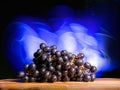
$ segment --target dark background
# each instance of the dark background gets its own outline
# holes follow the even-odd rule
[[[79,10],[80,11],[84,13],[84,12],[89,11],[88,14],[92,11],[97,15],[101,17],[104,21],[102,25],[105,28],[109,31],[116,40],[111,41],[108,45],[107,47],[107,51],[110,57],[116,61],[118,63],[115,65],[119,65],[117,68],[111,71],[106,72],[101,76],[104,77],[113,77],[117,78],[118,77],[120,78],[120,40],[120,8],[120,1],[118,0],[66,0],[62,1],[62,0],[57,1],[51,0],[39,0],[39,2],[35,0],[13,0],[15,1],[9,0],[10,1],[5,0],[4,1],[0,1],[0,78],[15,78],[16,76],[16,74],[7,60],[4,54],[3,50],[4,42],[5,42],[3,37],[5,34],[5,29],[8,24],[16,17],[14,16],[23,15],[27,15],[40,17],[47,18],[47,16],[46,15],[50,8],[51,8],[57,5],[64,5],[68,6],[74,10],[75,11]]]

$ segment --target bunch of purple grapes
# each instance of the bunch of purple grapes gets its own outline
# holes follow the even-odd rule
[[[95,74],[95,73],[97,69],[96,67],[91,65],[90,63],[86,62],[83,61],[84,55],[83,53],[80,53],[76,55],[71,53],[66,50],[62,50],[62,51],[57,50],[57,49],[56,45],[48,46],[44,43],[42,43],[41,42],[40,47],[34,54],[34,56],[33,63],[29,64],[30,65],[26,64],[24,66],[25,72],[21,71],[18,76],[24,82],[47,82],[64,81],[83,81],[87,82],[90,81],[94,81],[96,77]]]

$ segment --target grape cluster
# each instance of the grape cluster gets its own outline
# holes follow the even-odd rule
[[[83,53],[80,53],[76,55],[68,52],[69,51],[63,50],[61,51],[57,50],[57,49],[56,45],[48,46],[44,43],[42,43],[41,42],[40,47],[34,54],[34,56],[33,63],[29,64],[30,65],[26,64],[24,66],[25,72],[19,72],[18,77],[24,82],[36,82],[34,81],[41,82],[47,82],[64,81],[86,81],[86,82],[90,81],[94,81],[96,77],[95,74],[95,73],[97,69],[96,67],[91,65],[90,63],[86,62],[83,61],[84,55]]]

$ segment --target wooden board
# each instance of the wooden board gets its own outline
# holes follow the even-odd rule
[[[31,83],[27,83],[17,82],[17,80],[15,79],[4,79],[0,80],[0,90],[9,90],[7,89],[12,90],[120,90],[120,79],[110,78],[100,78],[98,79],[97,79],[93,82],[62,82],[46,83],[35,83],[37,82]]]

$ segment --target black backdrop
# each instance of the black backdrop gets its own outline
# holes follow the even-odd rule
[[[38,16],[43,17],[45,18],[48,11],[48,10],[56,5],[64,5],[68,6],[74,10],[76,10],[74,11],[80,10],[83,12],[87,9],[89,8],[94,10],[96,14],[101,15],[102,18],[106,20],[105,21],[106,24],[103,23],[103,26],[109,30],[116,39],[116,41],[111,42],[107,47],[108,52],[110,56],[111,57],[118,62],[118,65],[120,65],[120,30],[119,32],[120,26],[120,1],[118,0],[66,0],[62,1],[62,0],[57,1],[53,0],[39,0],[39,2],[35,0],[13,0],[15,1],[9,0],[3,0],[5,1],[0,1],[0,78],[13,78],[17,75],[16,74],[9,63],[5,56],[3,52],[3,46],[5,41],[4,41],[3,37],[5,30],[6,26],[12,21],[15,16],[22,15]],[[107,72],[106,72],[101,76],[104,77],[120,77],[120,67],[117,68],[111,71]]]

